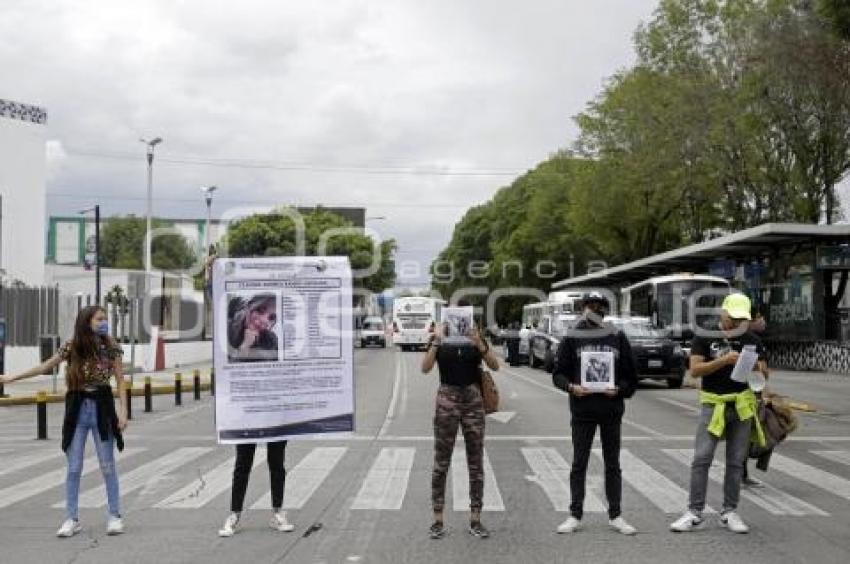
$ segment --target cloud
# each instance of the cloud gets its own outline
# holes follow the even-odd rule
[[[522,4],[508,0],[451,2],[337,0],[318,3],[287,2],[161,1],[138,3],[7,0],[0,18],[0,65],[4,70],[3,96],[48,107],[50,140],[49,213],[63,213],[98,199],[107,213],[143,212],[145,188],[144,149],[138,137],[162,135],[155,171],[156,211],[164,215],[202,217],[205,211],[197,187],[203,184],[218,184],[215,211],[244,202],[360,205],[388,218],[375,227],[400,241],[400,258],[422,261],[424,273],[436,251],[449,240],[453,226],[469,206],[487,200],[510,176],[448,176],[328,171],[329,167],[412,167],[421,169],[524,170],[570,142],[576,131],[571,119],[597,92],[606,77],[633,61],[631,36],[639,21],[649,16],[657,0],[601,0],[593,3],[544,0]],[[257,162],[311,164],[313,171],[247,166]]]

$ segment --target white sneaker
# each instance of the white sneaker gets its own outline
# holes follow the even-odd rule
[[[704,522],[702,518],[696,515],[692,511],[687,511],[682,517],[670,525],[670,530],[674,532],[689,532],[700,527]]]
[[[292,532],[296,527],[288,521],[287,517],[286,512],[274,512],[269,524],[271,528],[281,532]]]
[[[107,535],[112,536],[119,535],[124,533],[124,528],[122,519],[119,517],[109,517],[107,525]]]
[[[749,532],[749,528],[735,511],[729,511],[721,516],[720,521],[731,531],[740,534],[745,534]]]
[[[631,536],[636,534],[637,530],[620,516],[615,519],[609,521],[609,525],[614,529],[620,533],[624,535]]]
[[[78,521],[73,519],[66,519],[56,533],[57,537],[62,538],[68,538],[72,537],[80,532],[82,528]]]
[[[571,516],[559,526],[558,525],[557,532],[559,534],[569,534],[575,532],[581,528],[581,521],[573,516]]]
[[[240,515],[236,513],[231,513],[225,521],[223,526],[218,533],[220,537],[232,537],[235,533],[238,527],[240,519]]]

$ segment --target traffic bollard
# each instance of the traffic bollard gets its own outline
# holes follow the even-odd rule
[[[211,367],[210,374],[210,390],[211,396],[215,396],[215,369]]]
[[[132,399],[133,383],[133,379],[131,375],[128,379],[126,388],[126,409],[127,419],[130,420],[132,419]]]
[[[152,390],[151,377],[146,375],[144,385],[144,412],[148,413],[152,412]]]
[[[179,373],[175,373],[174,379],[175,385],[174,384],[175,392],[175,406],[182,406],[182,374],[178,372]]]
[[[39,391],[36,398],[37,414],[37,440],[47,440],[48,436],[47,429],[47,393],[44,391]]]
[[[194,400],[197,401],[201,399],[201,389],[200,370],[196,368],[193,372],[193,380],[194,396]]]
[[[6,397],[3,383],[0,383],[0,397]]]

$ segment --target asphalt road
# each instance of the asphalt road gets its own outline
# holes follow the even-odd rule
[[[431,423],[437,376],[419,373],[420,353],[356,350],[357,433],[347,440],[292,441],[287,452],[288,475],[286,501],[297,532],[285,534],[268,530],[268,480],[264,465],[256,467],[249,490],[242,530],[232,539],[218,539],[217,530],[228,513],[232,447],[215,445],[210,398],[195,403],[189,394],[178,409],[170,396],[156,396],[154,414],[141,413],[141,399],[137,397],[126,452],[118,457],[127,534],[119,537],[106,537],[103,485],[96,464],[88,464],[81,495],[83,534],[64,541],[52,536],[62,520],[64,465],[58,445],[61,405],[50,406],[50,441],[35,441],[33,406],[0,409],[0,563],[114,562],[294,563],[399,562],[655,562],[850,562],[850,379],[837,375],[776,373],[773,389],[819,406],[819,413],[801,415],[801,427],[793,438],[782,446],[768,474],[753,473],[769,487],[745,492],[739,511],[752,528],[750,535],[735,535],[719,527],[715,516],[702,531],[682,536],[668,532],[668,525],[684,508],[697,392],[646,383],[629,403],[623,429],[624,516],[640,530],[636,537],[623,537],[609,530],[605,517],[600,458],[592,457],[585,529],[572,536],[557,536],[554,529],[568,515],[569,409],[566,396],[552,387],[549,374],[527,368],[503,368],[495,377],[503,398],[503,413],[487,418],[487,467],[484,520],[493,537],[481,541],[466,534],[465,465],[454,465],[447,492],[449,536],[437,542],[427,538],[430,514]],[[720,485],[710,483],[709,504],[720,507]]]

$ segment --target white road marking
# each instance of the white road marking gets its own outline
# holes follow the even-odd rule
[[[451,475],[454,511],[468,511],[470,507],[470,502],[467,460],[465,449],[456,447],[453,452],[451,464]],[[486,450],[483,450],[483,465],[485,478],[483,500],[483,511],[501,512],[506,510],[499,490],[496,478]]]
[[[770,462],[770,468],[786,474],[807,483],[850,501],[850,480],[838,476],[779,454],[774,453],[771,457]]]
[[[167,498],[154,505],[155,508],[166,508],[193,509],[202,507],[231,488],[235,457],[231,456],[218,466],[202,475],[204,487],[201,487],[200,479],[196,478],[193,482],[180,489]],[[266,460],[265,449],[257,448],[252,468],[256,468]]]
[[[62,452],[57,449],[55,450],[51,449],[49,452],[45,451],[30,453],[12,458],[11,456],[4,456],[4,462],[0,466],[0,476],[11,473],[34,466],[53,459],[57,459],[62,456]]]
[[[634,455],[628,449],[622,449],[620,453],[620,462],[624,480],[638,491],[664,513],[673,514],[684,511],[688,505],[688,492],[668,478]],[[600,449],[593,449],[594,454],[602,461],[602,453]]]
[[[67,469],[63,464],[62,468],[41,475],[0,490],[0,508],[4,508],[33,496],[63,485],[67,474]],[[82,475],[87,475],[100,469],[95,455],[84,460]],[[122,458],[134,455],[143,452],[146,448],[126,448],[122,454]],[[65,507],[63,502],[59,507]]]
[[[301,510],[337,465],[347,451],[347,447],[321,447],[314,449],[297,464],[291,471],[287,472],[284,495],[284,502],[283,509]],[[271,509],[271,494],[269,491],[253,504],[251,509]]]
[[[691,413],[700,413],[700,408],[694,404],[683,402],[669,398],[661,397],[654,397],[659,401],[670,404],[685,410]]]
[[[850,465],[850,452],[845,451],[827,450],[816,450],[811,452],[821,457],[836,463],[847,465]]]
[[[569,482],[570,466],[555,448],[522,448],[521,451],[533,473],[528,480],[539,484],[557,512],[568,512],[571,499]],[[605,512],[606,508],[593,489],[588,487],[585,496],[584,509],[588,512],[594,513]]]
[[[211,407],[211,403],[203,403],[203,404],[196,406],[184,408],[175,408],[179,410],[149,421],[144,421],[145,424],[165,422],[183,417]]]
[[[402,362],[400,355],[396,355],[396,368],[391,399],[384,422],[378,434],[379,438],[385,436],[391,423],[395,418],[395,414],[400,391],[401,381]]]
[[[795,516],[814,515],[825,516],[829,514],[802,500],[784,492],[764,482],[764,488],[758,489],[742,489],[741,496],[752,503],[761,507],[770,513],[776,515],[790,515]],[[693,458],[693,449],[663,449],[665,453],[686,465],[690,465]],[[724,481],[725,467],[721,462],[714,460],[708,474],[712,482],[722,485]]]
[[[517,412],[511,411],[500,411],[487,415],[488,418],[500,422],[498,423],[506,424],[510,422],[515,416]]]
[[[415,448],[396,448],[388,447],[381,449],[352,505],[351,510],[366,509],[389,510],[400,510],[406,493],[415,454]]]
[[[122,496],[148,486],[149,483],[163,478],[167,474],[213,450],[209,447],[182,447],[148,463],[142,465],[120,477],[121,491]],[[79,501],[79,508],[97,508],[105,506],[106,502],[105,490],[102,485],[81,493]],[[54,505],[59,507],[63,506],[63,501]]]

